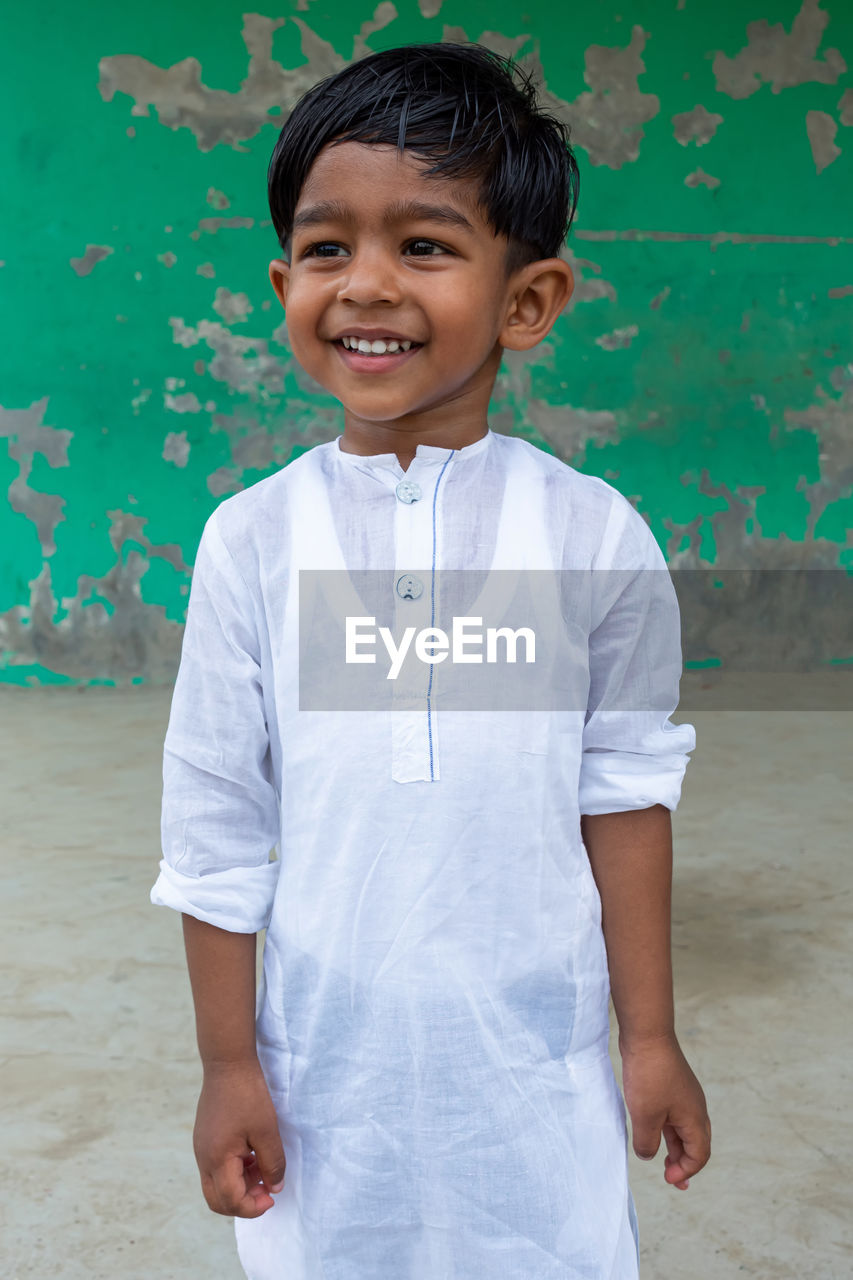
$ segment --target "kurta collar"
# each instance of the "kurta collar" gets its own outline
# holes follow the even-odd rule
[[[394,451],[372,455],[361,455],[343,451],[340,446],[342,435],[336,438],[334,451],[345,462],[363,469],[373,470],[396,469],[401,475],[408,474],[416,464],[442,464],[452,457],[453,464],[466,461],[482,454],[490,445],[494,434],[489,427],[484,436],[468,445],[455,449],[419,443],[416,447],[415,457],[405,473]]]

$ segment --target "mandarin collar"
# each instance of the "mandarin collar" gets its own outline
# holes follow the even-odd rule
[[[452,457],[454,463],[467,461],[481,454],[489,447],[494,433],[488,427],[485,435],[470,444],[455,449],[421,443],[417,444],[415,455],[408,469],[404,472],[396,453],[392,451],[371,455],[364,455],[348,452],[341,449],[342,434],[336,438],[334,451],[341,460],[360,469],[379,470],[390,468],[394,469],[407,476],[416,465],[431,465],[442,464]]]

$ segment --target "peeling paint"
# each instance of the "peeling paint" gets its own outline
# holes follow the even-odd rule
[[[716,113],[709,112],[703,105],[697,104],[691,111],[677,114],[671,117],[674,136],[681,145],[686,146],[692,141],[698,146],[704,146],[713,139],[720,124],[724,123],[724,117]]]
[[[85,254],[81,257],[73,257],[69,260],[71,266],[78,276],[82,277],[90,274],[96,264],[115,252],[111,246],[92,244],[87,244]]]
[[[18,473],[8,490],[9,504],[14,511],[26,515],[35,525],[43,555],[48,556],[54,554],[56,547],[54,536],[56,527],[64,518],[65,499],[59,495],[41,493],[31,488],[28,482],[32,469],[34,456],[39,453],[52,469],[69,466],[68,450],[73,434],[70,430],[51,427],[43,421],[48,405],[48,396],[24,410],[11,410],[0,406],[0,438],[8,438],[8,456],[18,463]]]
[[[153,557],[161,557],[182,573],[190,572],[177,545],[156,545],[149,542],[142,531],[147,520],[118,510],[106,512],[111,522],[110,541],[117,557],[114,565],[101,577],[80,575],[75,596],[58,601],[53,593],[50,563],[45,562],[38,576],[30,582],[29,602],[0,615],[0,651],[12,653],[11,666],[39,664],[75,678],[87,678],[93,669],[110,671],[114,677],[146,676],[160,681],[173,675],[180,649],[182,627],[166,618],[162,607],[143,604],[139,584]],[[130,541],[143,545],[146,556],[133,549],[123,558],[124,543]]]
[[[242,476],[245,471],[262,471],[276,465],[281,467],[288,459],[282,456],[282,447],[286,442],[276,438],[258,424],[254,417],[241,409],[232,414],[213,414],[212,431],[224,433],[228,437],[233,465],[218,468],[208,477],[207,486],[214,498],[241,491],[245,486]],[[289,413],[295,417],[310,414],[308,421],[300,436],[300,443],[304,449],[327,440],[340,430],[338,411],[313,406],[290,398],[288,405]]]
[[[370,36],[390,25],[398,16],[397,7],[389,0],[381,0],[374,11],[373,17],[361,26],[354,40],[352,59],[355,60],[364,56],[371,51],[367,42]]]
[[[227,324],[241,323],[247,320],[250,313],[254,310],[245,292],[233,293],[225,287],[217,288],[213,304],[213,308]]]
[[[684,182],[686,186],[693,188],[702,185],[710,189],[714,189],[720,185],[720,179],[706,173],[699,167],[685,177]]]
[[[190,457],[190,445],[185,430],[179,433],[169,432],[165,438],[161,457],[165,461],[174,463],[177,467],[182,469],[186,467]]]
[[[639,325],[633,324],[614,330],[609,333],[598,336],[594,340],[597,345],[608,351],[628,348],[639,332]]]
[[[234,216],[227,218],[211,217],[200,220],[196,231],[191,233],[192,238],[197,238],[202,233],[216,235],[221,228],[238,229],[250,229],[254,224],[254,219],[248,217]]]
[[[590,450],[601,447],[607,443],[617,443],[620,433],[616,415],[610,410],[593,411],[567,404],[560,405],[559,412],[555,412],[554,406],[538,398],[530,398],[527,403],[527,416],[541,438],[546,442],[556,455],[578,467],[582,466]]]
[[[817,55],[830,14],[820,8],[819,0],[804,0],[788,33],[782,23],[769,24],[766,18],[747,24],[747,44],[732,59],[721,52],[716,53],[713,64],[717,90],[735,99],[746,98],[757,92],[763,83],[769,83],[774,94],[807,83],[834,84],[847,69],[847,64],[837,49],[827,47],[821,59]]]
[[[639,157],[644,131],[642,126],[657,115],[660,109],[659,97],[640,90],[638,80],[646,71],[641,55],[649,35],[640,25],[634,25],[628,47],[591,45],[586,49],[584,79],[590,90],[571,100],[563,100],[549,90],[539,53],[531,52],[515,57],[528,41],[528,36],[509,37],[487,29],[473,39],[503,56],[513,56],[522,69],[531,74],[539,87],[542,105],[570,125],[573,145],[584,148],[589,164],[617,169]],[[461,26],[444,26],[442,40],[465,42],[471,38]]]
[[[841,154],[841,149],[835,143],[838,127],[837,122],[827,113],[813,110],[806,113],[806,129],[817,173],[821,173],[826,168]]]
[[[641,55],[649,35],[640,25],[632,27],[631,41],[625,49],[593,44],[586,49],[584,79],[590,90],[566,104],[573,129],[573,141],[584,148],[592,166],[605,165],[615,169],[638,158],[644,133],[642,126],[656,116],[660,109],[660,100],[656,94],[643,92],[639,87],[639,79],[646,71]]]
[[[176,396],[167,392],[164,395],[164,406],[168,411],[178,413],[199,413],[203,408],[194,391]]]
[[[806,429],[815,433],[823,466],[820,481],[802,486],[808,505],[808,537],[813,536],[814,528],[829,505],[853,493],[853,451],[851,447],[851,432],[853,428],[853,365],[835,367],[830,374],[831,386],[840,394],[836,397],[818,383],[815,402],[803,410],[784,409],[784,419],[787,430]],[[834,561],[830,560],[824,567],[833,567]],[[853,527],[849,537],[853,543]]]
[[[131,407],[134,414],[137,416],[140,410],[150,398],[152,392],[152,388],[146,388],[131,400]]]
[[[286,366],[268,352],[268,338],[235,335],[223,325],[202,319],[195,328],[185,325],[181,317],[169,317],[169,323],[172,329],[174,342],[185,348],[203,342],[216,354],[206,367],[209,375],[218,381],[226,383],[233,391],[258,397],[262,389],[274,392],[282,392]]]
[[[575,255],[572,249],[566,247],[561,256],[568,262],[572,269],[575,284],[573,292],[564,310],[564,314],[570,314],[578,304],[602,298],[606,298],[613,302],[617,300],[616,289],[610,281],[600,278],[602,270],[601,265]]]
[[[142,675],[158,684],[174,677],[180,652],[182,626],[168,620],[160,606],[143,604],[138,584],[146,568],[144,558],[133,551],[124,564],[118,563],[103,577],[80,576],[77,596],[62,602],[62,617],[52,587],[50,564],[45,563],[39,575],[31,581],[29,603],[0,615],[0,650],[13,655],[7,661],[9,667],[38,665],[76,679],[88,680],[93,672],[109,671],[117,681]]]
[[[150,116],[149,106],[155,106],[159,122],[174,131],[185,127],[194,133],[200,151],[209,151],[221,143],[246,154],[249,149],[241,144],[256,136],[265,125],[281,125],[281,120],[269,111],[274,106],[288,113],[300,96],[320,78],[342,68],[347,62],[299,17],[269,19],[258,13],[243,14],[242,38],[249,56],[247,73],[238,92],[234,93],[205,86],[201,78],[201,65],[195,57],[184,58],[166,69],[135,55],[108,56],[100,59],[98,89],[104,102],[110,103],[117,92],[133,98],[132,116]],[[308,61],[298,68],[285,70],[272,56],[273,34],[290,20],[300,30],[302,52]],[[382,0],[371,17],[361,25],[353,40],[353,59],[367,52],[366,39],[396,18],[396,7],[387,0]]]
[[[840,123],[845,126],[853,126],[853,89],[847,89],[843,94],[839,101],[838,106]]]

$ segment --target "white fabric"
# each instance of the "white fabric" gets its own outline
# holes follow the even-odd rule
[[[636,1229],[628,1184],[625,1112],[608,1057],[608,978],[598,895],[580,834],[580,814],[676,804],[695,731],[668,720],[677,703],[681,660],[678,606],[663,556],[642,518],[618,492],[523,441],[491,432],[459,451],[421,445],[405,473],[393,453],[363,457],[341,451],[339,439],[312,448],[275,474],[221,504],[205,525],[193,577],[184,645],[165,745],[161,872],[151,899],[234,931],[267,929],[258,1022],[259,1050],[280,1120],[287,1161],[286,1188],[262,1218],[236,1221],[239,1254],[250,1280],[636,1280]],[[347,567],[416,574],[430,593],[433,572],[442,569],[572,569],[590,586],[571,639],[577,669],[564,675],[585,694],[580,711],[453,710],[430,696],[411,708],[353,712],[299,710],[299,570]],[[422,499],[407,504],[394,491],[402,477],[421,485]],[[648,569],[664,585],[650,595]]]

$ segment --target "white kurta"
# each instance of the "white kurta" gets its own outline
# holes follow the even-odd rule
[[[421,445],[405,473],[393,453],[363,457],[341,451],[338,439],[313,448],[275,474],[223,502],[206,523],[195,565],[181,662],[165,744],[161,871],[151,899],[234,932],[266,931],[258,1048],[280,1121],[287,1162],[285,1189],[261,1218],[236,1221],[239,1254],[250,1280],[630,1280],[637,1276],[636,1226],[628,1184],[625,1112],[608,1056],[608,978],[598,895],[580,833],[580,815],[677,804],[695,730],[671,723],[682,669],[678,604],[662,553],[642,518],[619,492],[523,441],[491,432],[460,450]],[[590,586],[566,624],[571,664],[564,683],[583,694],[578,710],[456,710],[438,696],[446,667],[434,666],[419,703],[365,712],[299,709],[299,569],[386,570],[397,622],[413,606],[422,618],[440,570],[569,570]],[[395,585],[410,575],[424,588],[418,601],[402,599]]]

